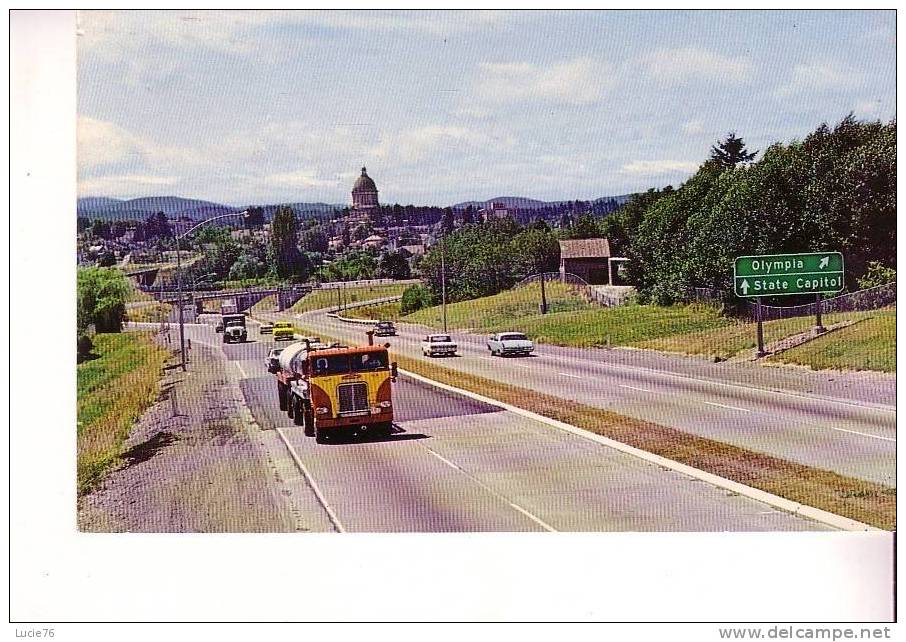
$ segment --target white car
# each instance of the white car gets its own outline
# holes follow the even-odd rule
[[[493,356],[521,355],[526,356],[535,350],[533,342],[527,338],[526,334],[515,332],[501,332],[490,336],[488,340],[487,346]]]
[[[450,336],[446,334],[435,334],[426,336],[421,343],[423,355],[431,357],[442,355],[443,356],[455,356],[457,349],[457,344],[453,342]]]
[[[283,348],[272,348],[264,361],[267,371],[272,374],[276,373],[280,369],[279,362],[279,358],[280,354],[283,350]]]

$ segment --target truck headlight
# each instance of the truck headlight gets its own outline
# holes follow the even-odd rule
[[[316,409],[316,413],[319,414],[326,414],[329,412],[329,408],[325,407],[317,407]]]
[[[392,402],[388,400],[383,401],[379,402],[378,406],[382,408],[389,408],[392,406]]]

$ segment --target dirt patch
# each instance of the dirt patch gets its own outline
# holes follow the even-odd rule
[[[99,532],[286,532],[307,530],[298,513],[289,505],[284,488],[256,435],[257,428],[245,425],[241,411],[242,395],[237,383],[227,376],[222,355],[218,349],[196,344],[191,351],[192,362],[188,372],[170,372],[163,381],[159,398],[132,427],[122,453],[123,464],[110,474],[94,491],[79,500],[78,521],[80,530]]]

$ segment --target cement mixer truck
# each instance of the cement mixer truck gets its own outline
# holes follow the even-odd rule
[[[392,432],[393,412],[391,385],[397,379],[397,364],[389,362],[388,345],[374,345],[373,332],[368,331],[368,345],[351,347],[335,344],[327,345],[308,339],[288,345],[279,355],[279,368],[275,374],[279,407],[298,425],[303,426],[305,435],[315,437],[320,444],[343,432],[369,436],[386,436]]]

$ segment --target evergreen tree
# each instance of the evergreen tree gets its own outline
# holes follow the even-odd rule
[[[281,206],[275,212],[271,229],[270,262],[275,275],[282,279],[293,277],[303,277],[304,258],[297,245],[298,222],[291,207]]]
[[[745,146],[744,140],[736,136],[735,132],[731,132],[724,141],[720,142],[711,148],[710,160],[716,163],[723,168],[732,168],[741,163],[746,163],[754,159],[759,150],[749,153]]]

